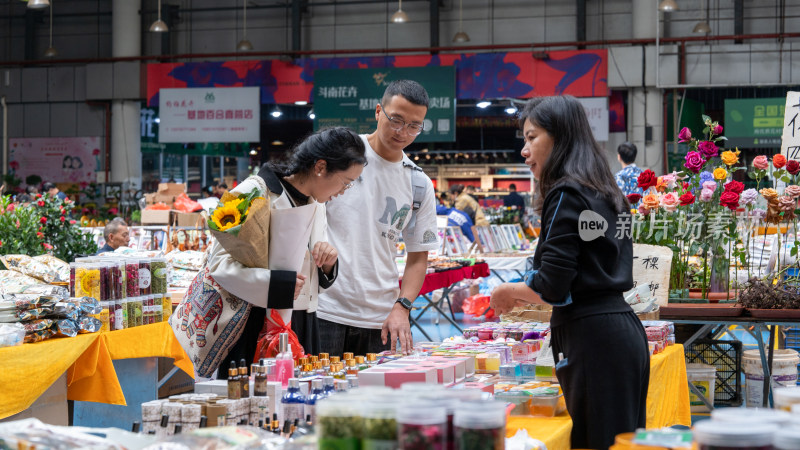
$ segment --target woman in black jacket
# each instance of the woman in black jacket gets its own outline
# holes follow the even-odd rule
[[[645,427],[647,394],[649,379],[649,353],[646,335],[640,321],[623,299],[623,293],[633,287],[631,227],[620,226],[630,222],[628,202],[616,185],[605,156],[594,139],[582,105],[572,96],[559,96],[531,99],[519,116],[525,143],[521,153],[538,182],[538,199],[535,206],[540,210],[542,227],[537,248],[523,282],[502,284],[493,292],[491,302],[497,313],[504,313],[518,305],[546,302],[554,306],[551,321],[551,341],[556,362],[556,374],[564,392],[567,408],[573,420],[572,448],[604,449],[612,445],[617,434]]]

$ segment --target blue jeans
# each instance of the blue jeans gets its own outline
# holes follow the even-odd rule
[[[390,349],[390,343],[383,345],[381,339],[381,330],[354,327],[319,319],[319,332],[322,352],[327,353],[333,356],[339,356],[346,352],[351,352],[357,355],[365,355],[368,353],[378,353]]]

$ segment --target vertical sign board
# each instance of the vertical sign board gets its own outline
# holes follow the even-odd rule
[[[785,114],[783,120],[783,128],[781,148],[781,152],[787,159],[796,160],[800,160],[800,92],[788,91],[785,104]]]
[[[353,69],[322,69],[314,71],[314,129],[336,126],[348,127],[361,134],[372,133],[376,128],[376,106],[380,101],[386,88],[391,81],[406,79],[417,81],[427,90],[429,98],[429,106],[424,122],[424,131],[416,138],[416,142],[455,142],[455,66],[445,67],[424,67]]]
[[[633,244],[633,271],[634,288],[644,284],[648,285],[651,296],[656,297],[656,303],[661,306],[667,306],[669,299],[669,286],[671,265],[673,256],[672,250],[668,247],[643,244]]]
[[[260,138],[260,89],[256,87],[237,87],[235,88],[195,88],[161,89],[159,93],[159,110],[160,118],[158,139],[159,143],[226,142],[258,142]]]
[[[585,109],[586,115],[593,133],[595,140],[599,142],[607,142],[609,133],[609,117],[608,98],[604,97],[593,97],[589,98],[577,98]]]
[[[729,148],[737,147],[752,148],[777,148],[780,144],[783,124],[785,97],[775,98],[737,99],[726,99],[724,103],[724,121],[726,141],[725,146]]]

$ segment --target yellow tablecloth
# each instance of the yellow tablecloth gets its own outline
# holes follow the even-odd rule
[[[60,376],[67,370],[68,396],[70,400],[89,401],[112,404],[125,405],[125,399],[112,362],[119,359],[151,357],[172,357],[176,366],[193,376],[193,365],[176,340],[167,322],[155,324],[110,332],[81,335],[71,338],[60,338],[14,347],[0,348],[0,387],[0,418],[4,418],[25,410]]]
[[[661,428],[666,426],[679,425],[691,426],[691,417],[688,384],[685,363],[684,347],[677,344],[669,347],[663,352],[651,358],[650,380],[647,401],[647,414],[646,425],[648,429]],[[545,443],[549,450],[570,449],[571,419],[566,412],[556,417],[547,418],[511,417],[507,424],[507,436],[511,437],[521,428],[525,428],[530,436]]]

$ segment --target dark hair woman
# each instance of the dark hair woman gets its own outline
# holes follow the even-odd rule
[[[266,355],[256,355],[260,335],[264,336],[274,324],[267,309],[292,310],[291,326],[306,353],[318,353],[320,347],[318,325],[316,314],[318,290],[330,287],[337,276],[338,251],[328,243],[325,202],[336,196],[341,195],[358,180],[366,162],[364,143],[356,133],[346,128],[337,127],[321,130],[309,136],[294,148],[288,164],[264,164],[256,177],[249,178],[233,189],[233,193],[251,192],[255,187],[267,191],[272,209],[286,209],[308,205],[314,209],[310,236],[301,271],[272,270],[260,268],[249,268],[236,261],[219,245],[213,246],[208,259],[209,274],[225,289],[253,305],[241,337],[231,350],[227,359],[253,361]],[[290,230],[271,228],[269,240],[274,240]],[[226,378],[225,370],[218,370],[218,378]]]
[[[520,119],[525,144],[521,152],[538,183],[542,228],[537,248],[523,282],[502,284],[492,294],[491,304],[500,314],[518,305],[545,302],[554,306],[551,321],[551,341],[556,363],[556,374],[564,392],[568,410],[573,420],[572,448],[607,448],[614,443],[615,436],[645,426],[647,393],[649,380],[649,353],[647,339],[641,323],[623,297],[623,292],[632,288],[632,243],[629,230],[616,231],[618,216],[626,211],[628,204],[615,182],[604,155],[595,141],[582,105],[572,96],[533,98],[522,111]]]

